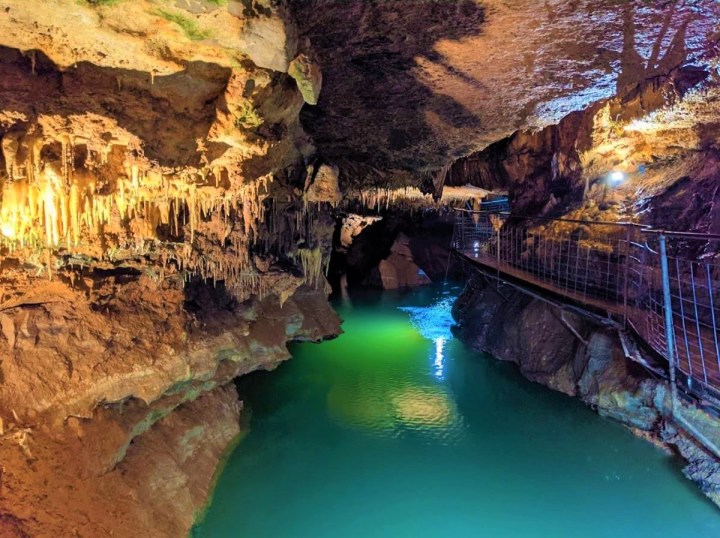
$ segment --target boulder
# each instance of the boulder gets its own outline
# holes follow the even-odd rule
[[[288,14],[282,9],[278,9],[277,13],[267,16],[263,14],[248,19],[243,28],[241,38],[243,50],[257,66],[281,72],[287,72],[291,61],[296,55],[298,40],[296,28],[290,21]]]
[[[425,273],[415,262],[412,255],[409,244],[409,238],[401,233],[396,239],[391,249],[390,255],[385,259],[380,262],[377,268],[377,276],[383,289],[394,289],[410,287],[414,287],[427,284],[431,282]]]

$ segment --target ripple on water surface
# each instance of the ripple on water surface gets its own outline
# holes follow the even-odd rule
[[[450,310],[458,290],[432,287],[407,293],[370,294],[338,305],[346,333],[330,342],[292,346],[293,359],[273,372],[252,375],[241,382],[241,395],[252,412],[251,431],[236,448],[219,478],[215,496],[203,522],[192,531],[196,537],[443,537],[659,537],[720,536],[719,512],[681,474],[677,465],[668,456],[611,421],[601,418],[577,401],[522,379],[514,366],[469,351],[452,336]]]

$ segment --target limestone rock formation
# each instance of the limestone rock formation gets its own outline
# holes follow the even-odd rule
[[[339,248],[346,250],[352,245],[353,241],[367,226],[379,221],[382,220],[382,217],[374,216],[363,216],[356,214],[350,214],[342,219],[340,234],[340,243]]]
[[[714,503],[720,502],[720,463],[689,434],[678,430],[670,413],[668,382],[651,376],[637,364],[626,358],[617,334],[593,321],[561,310],[507,285],[496,288],[480,277],[474,277],[469,283],[453,308],[453,315],[458,323],[454,331],[472,348],[492,354],[499,359],[516,363],[525,377],[554,389],[579,398],[602,415],[621,422],[639,434],[681,454],[686,461],[685,474],[699,485]],[[693,416],[693,422],[715,439],[719,437],[715,418],[693,406],[686,405],[682,412]]]
[[[709,0],[691,4],[605,0],[508,2],[491,0],[370,2],[362,0],[290,0],[302,35],[311,41],[323,70],[324,88],[317,107],[303,110],[303,120],[324,156],[380,181],[379,169],[387,176],[391,170],[438,170],[458,158],[480,150],[520,129],[537,129],[559,122],[563,117],[647,79],[664,74],[686,62],[691,63],[713,48],[719,5]]]
[[[27,427],[6,437],[0,445],[0,456],[2,460],[2,522],[0,528],[3,536],[180,536],[185,534],[207,498],[215,470],[230,444],[239,434],[240,405],[234,387],[230,386],[206,394],[181,406],[172,414],[159,420],[151,430],[137,438],[127,455],[114,469],[101,473],[89,472],[86,459],[111,448],[99,431],[115,435],[112,422],[69,419],[64,433],[50,433]]]
[[[327,210],[340,201],[333,166],[320,169],[307,197],[303,191],[306,157],[314,151],[298,120],[304,98],[287,70],[298,53],[297,31],[285,7],[274,2],[186,2],[53,0],[51,8],[23,1],[1,0],[0,11],[0,357],[0,535],[169,536],[185,535],[206,500],[217,464],[239,429],[240,402],[230,384],[235,377],[257,369],[270,369],[289,357],[286,341],[319,340],[339,333],[339,320],[328,304],[324,271],[329,258],[334,222]],[[304,73],[316,72],[305,56]]]
[[[334,206],[338,205],[342,199],[342,195],[339,184],[339,171],[337,167],[322,163],[318,166],[311,165],[308,169],[304,196],[306,202],[316,204],[326,202]]]
[[[259,67],[281,72],[287,72],[297,51],[298,39],[296,27],[285,8],[282,4],[266,1],[259,2],[248,2],[249,7],[243,6],[242,15],[246,22],[242,29],[241,40],[244,46],[241,50],[247,53],[253,63]],[[230,12],[238,14],[239,8],[231,6]]]
[[[393,289],[420,286],[433,281],[440,281],[447,276],[450,238],[452,231],[452,222],[446,213],[427,216],[420,212],[412,218],[405,212],[387,212],[382,219],[376,217],[351,214],[343,218],[330,266],[330,277],[337,279],[339,272],[349,288],[360,288]]]
[[[716,77],[711,74],[717,60],[708,58],[706,66],[685,66],[635,85],[616,97],[598,102],[584,110],[571,113],[556,124],[536,132],[519,131],[477,153],[456,161],[447,173],[446,185],[476,185],[485,189],[500,188],[508,190],[513,211],[522,215],[548,214],[559,215],[575,211],[576,216],[586,215],[601,220],[639,220],[655,225],[665,226],[670,223],[680,229],[709,230],[713,225],[708,218],[718,176],[715,126],[718,118],[715,101],[720,90]],[[623,184],[608,187],[608,173],[616,170],[623,172],[627,179]],[[701,211],[690,199],[694,196],[707,201]],[[671,218],[666,211],[674,206],[675,215]]]
[[[321,339],[339,332],[339,320],[326,301],[324,293],[301,286],[282,305],[275,295],[241,304],[223,290],[196,285],[163,287],[142,278],[135,282],[127,278],[107,277],[102,302],[90,303],[83,294],[57,284],[2,307],[5,340],[1,341],[3,377],[0,408],[11,413],[4,418],[5,435],[0,442],[0,452],[5,465],[2,509],[20,520],[9,526],[34,535],[64,534],[66,528],[77,528],[80,535],[93,536],[100,528],[119,536],[185,534],[207,497],[215,468],[228,443],[237,435],[239,406],[234,389],[223,388],[235,377],[259,369],[271,369],[289,357],[285,341]],[[33,511],[45,488],[27,480],[52,474],[53,490],[73,492],[63,496],[46,496],[42,518]],[[108,508],[124,495],[132,495],[129,502]],[[81,486],[74,483],[78,476],[84,477]],[[69,511],[60,518],[57,510]],[[40,476],[31,470],[40,467]]]
[[[442,208],[480,200],[489,189],[509,191],[515,210],[654,220],[664,211],[689,228],[716,230],[720,221],[707,213],[718,205],[716,20],[719,6],[711,0],[657,6],[639,2],[594,1],[402,0],[397,2],[317,0],[0,0],[0,535],[173,536],[185,534],[206,499],[217,464],[238,432],[241,404],[230,382],[236,377],[288,359],[287,341],[318,340],[338,334],[340,321],[327,303],[330,257],[351,285],[391,288],[418,285],[447,274],[447,245],[452,221]],[[716,469],[663,421],[663,385],[645,380],[617,356],[617,344],[607,332],[512,293],[509,302],[482,288],[462,315],[476,327],[477,346],[517,362],[527,377],[582,398],[598,410],[675,445],[691,462],[689,473],[717,495]],[[637,182],[606,199],[599,177],[614,166],[636,173]],[[630,203],[630,192],[642,192],[639,203]]]
[[[430,283],[430,280],[421,268],[414,262],[412,253],[409,245],[410,241],[408,237],[401,233],[395,240],[391,248],[389,256],[381,260],[377,268],[377,278],[383,289],[396,289],[401,288],[414,287]]]
[[[306,103],[312,105],[316,105],[322,88],[322,75],[319,67],[317,63],[310,60],[306,54],[300,54],[289,64],[288,74],[294,78],[303,97]]]

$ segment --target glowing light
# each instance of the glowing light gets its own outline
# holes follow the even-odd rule
[[[420,426],[425,430],[432,428],[444,429],[454,421],[456,412],[453,408],[452,402],[447,393],[443,392],[440,388],[415,386],[411,386],[397,391],[390,395],[391,400],[397,420],[406,427],[416,429]]]
[[[434,338],[435,348],[435,358],[433,363],[435,368],[434,375],[439,379],[443,379],[444,371],[444,347],[446,339],[442,337]]]
[[[623,172],[619,171],[614,171],[610,173],[609,178],[611,183],[615,185],[617,185],[621,183],[626,179],[626,175]]]
[[[0,246],[12,251],[16,249],[64,246],[68,249],[85,248],[87,244],[97,244],[100,236],[122,229],[123,243],[106,249],[102,254],[112,256],[116,250],[144,249],[145,240],[158,241],[166,235],[158,231],[161,225],[172,236],[183,238],[183,244],[172,242],[162,254],[162,263],[167,266],[174,264],[179,271],[209,279],[236,282],[242,287],[257,285],[250,263],[249,251],[238,247],[240,242],[247,244],[257,239],[265,208],[263,203],[268,195],[268,185],[273,179],[270,174],[228,190],[219,187],[217,183],[223,172],[222,168],[200,171],[196,174],[180,174],[164,175],[163,171],[153,167],[128,164],[121,170],[114,170],[116,177],[102,188],[98,173],[105,163],[95,161],[93,166],[75,169],[68,156],[72,154],[72,141],[62,139],[62,162],[45,162],[41,159],[42,141],[28,138],[29,151],[23,159],[3,145],[2,150],[5,163],[9,163],[8,178],[0,182]],[[192,245],[197,228],[201,225],[219,236],[222,245],[233,228],[229,221],[242,222],[234,234],[234,245],[237,250],[229,255],[225,252],[197,254]],[[300,254],[306,274],[316,280],[322,262],[315,251]],[[215,178],[215,187],[207,182],[210,172]],[[123,237],[129,227],[129,239]]]
[[[434,343],[434,353],[430,354],[431,371],[437,379],[443,379],[446,365],[444,350],[445,345],[454,338],[450,327],[455,323],[451,313],[452,303],[452,298],[447,297],[429,306],[400,307],[400,309],[410,314],[412,324],[422,337]]]
[[[15,237],[15,230],[14,226],[9,223],[3,223],[0,227],[0,232],[4,236],[10,239],[14,239]]]

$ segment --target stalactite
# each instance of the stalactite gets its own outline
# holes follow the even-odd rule
[[[32,138],[6,135],[1,142],[7,177],[0,176],[2,197],[0,201],[0,247],[10,253],[19,249],[46,249],[50,252],[64,249],[78,253],[96,247],[101,236],[109,230],[115,238],[102,256],[110,260],[120,252],[145,255],[148,239],[160,250],[169,247],[160,240],[160,228],[166,226],[171,236],[185,241],[183,248],[171,247],[163,257],[163,270],[173,261],[182,272],[217,281],[222,280],[237,286],[261,286],[252,270],[248,254],[253,242],[259,239],[259,225],[265,218],[264,202],[268,195],[268,186],[273,179],[270,175],[227,189],[217,186],[223,171],[217,166],[212,172],[216,179],[215,186],[206,186],[206,170],[195,173],[174,173],[128,161],[121,170],[108,169],[111,146],[97,153],[98,160],[75,170],[73,141],[69,136],[59,137],[60,152],[55,162],[42,162],[41,151],[49,142]],[[199,232],[216,236],[221,248],[232,233],[232,250],[193,247]],[[107,180],[108,171],[114,172],[115,180],[108,185]],[[229,223],[235,221],[239,223],[234,229]],[[98,167],[106,167],[103,175]]]
[[[319,247],[311,249],[299,249],[297,253],[303,273],[303,277],[306,284],[317,289],[322,281],[327,266],[324,262],[322,249]]]

